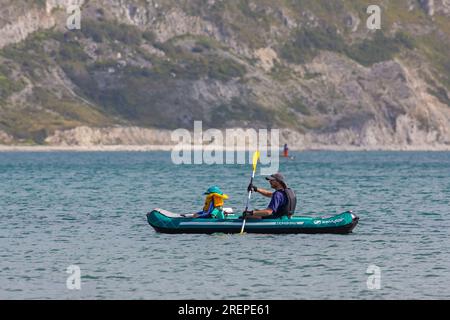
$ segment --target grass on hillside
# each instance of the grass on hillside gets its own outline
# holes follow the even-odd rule
[[[298,30],[293,41],[287,42],[281,49],[280,53],[283,58],[292,63],[303,64],[312,60],[318,53],[321,50],[331,51],[343,54],[363,65],[370,66],[379,62],[390,60],[404,48],[412,49],[416,46],[414,40],[404,33],[397,33],[394,38],[386,37],[382,31],[376,32],[372,39],[366,39],[361,42],[351,45],[347,45],[343,37],[337,33],[335,28],[329,27],[325,29],[319,28],[304,28]]]

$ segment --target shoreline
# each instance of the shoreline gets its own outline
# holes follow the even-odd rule
[[[90,152],[141,152],[164,151],[181,151],[181,145],[101,145],[79,146],[46,146],[40,145],[32,146],[10,145],[0,145],[0,152]],[[294,152],[307,151],[325,151],[348,152],[374,152],[372,151],[387,152],[450,152],[450,145],[426,146],[400,146],[396,145],[390,146],[340,146],[314,145],[307,147],[289,147],[289,150]],[[233,148],[220,146],[204,145],[189,145],[182,148],[186,151],[208,151],[215,150],[220,152],[245,151],[254,151],[254,148],[249,148],[237,147]]]

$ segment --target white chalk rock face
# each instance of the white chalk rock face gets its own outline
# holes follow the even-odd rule
[[[52,135],[48,137],[45,141],[48,145],[67,146],[85,146],[108,145],[168,145],[172,144],[170,137],[170,131],[166,130],[160,130],[135,127],[116,127],[94,128],[83,126],[68,130],[58,130]]]
[[[0,131],[0,144],[9,144],[13,143],[14,140],[12,136],[1,130]]]

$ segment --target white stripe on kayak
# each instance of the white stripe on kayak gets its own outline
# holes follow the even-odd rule
[[[242,226],[242,223],[238,222],[181,222],[180,221],[179,226],[212,226],[210,225],[220,226],[224,225],[231,226]],[[302,225],[305,223],[303,222],[290,222],[286,223],[280,222],[256,222],[258,223],[252,222],[246,222],[247,227],[248,226],[271,226],[275,225],[280,226],[286,225],[284,226],[295,225]]]

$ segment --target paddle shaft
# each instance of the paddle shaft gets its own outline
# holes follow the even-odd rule
[[[249,190],[251,191],[249,191],[246,205],[244,213],[245,212],[248,210],[249,202],[251,197],[252,191],[252,189]],[[243,223],[241,228],[241,232],[239,233],[243,234],[245,226],[246,219],[244,216],[243,221]],[[251,186],[255,175],[255,170],[252,172],[252,176],[250,182],[250,184]]]

